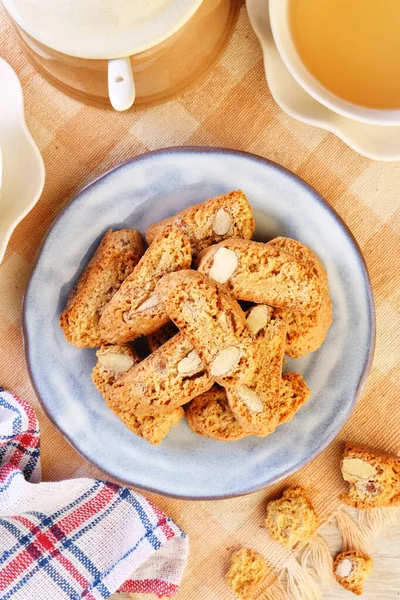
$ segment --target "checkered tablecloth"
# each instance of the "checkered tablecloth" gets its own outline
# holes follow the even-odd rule
[[[172,145],[202,145],[223,146],[253,152],[273,160],[293,171],[317,189],[334,207],[349,225],[362,249],[372,278],[377,313],[377,349],[369,380],[354,415],[334,443],[313,463],[291,478],[291,482],[304,483],[314,496],[317,508],[325,519],[338,507],[337,496],[342,484],[337,466],[342,440],[347,439],[397,452],[400,438],[399,378],[400,342],[400,163],[379,163],[361,157],[330,133],[295,121],[283,112],[274,102],[266,84],[261,52],[243,6],[235,34],[225,54],[205,79],[179,99],[157,107],[119,114],[85,106],[60,94],[41,78],[26,61],[14,41],[4,16],[0,11],[0,53],[14,68],[20,77],[24,91],[27,122],[44,158],[46,169],[46,186],[40,202],[14,233],[0,273],[1,293],[0,300],[0,373],[3,384],[28,400],[37,411],[41,425],[43,442],[42,461],[44,478],[54,480],[83,476],[99,476],[95,469],[83,461],[45,418],[32,389],[24,363],[21,330],[21,300],[34,258],[46,229],[74,191],[113,165],[145,151]],[[266,545],[265,530],[260,528],[264,520],[266,491],[245,497],[219,502],[191,502],[157,498],[157,503],[188,532],[191,542],[191,554],[179,600],[193,600],[201,589],[201,600],[231,600],[232,596],[225,586],[223,577],[232,547],[247,545],[257,548],[279,563],[279,556]]]

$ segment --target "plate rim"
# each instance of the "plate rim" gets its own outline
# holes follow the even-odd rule
[[[304,468],[320,455],[340,433],[354,411],[365,385],[372,365],[376,342],[376,315],[371,281],[366,262],[359,245],[347,224],[333,207],[324,199],[322,195],[302,178],[293,172],[273,161],[262,156],[245,151],[221,147],[205,146],[174,146],[146,152],[133,157],[115,165],[80,188],[67,199],[66,203],[49,225],[44,235],[33,262],[32,269],[25,290],[22,305],[22,329],[24,357],[30,381],[36,396],[43,411],[51,423],[77,453],[87,462],[108,478],[123,486],[174,499],[200,501],[220,500],[238,497],[264,490]],[[327,437],[318,449],[298,465],[285,471],[262,484],[234,493],[219,495],[194,496],[170,493],[152,487],[136,484],[113,475],[84,453],[70,437],[63,427],[57,424],[40,394],[29,361],[29,337],[27,331],[27,300],[33,279],[50,233],[58,222],[76,200],[87,190],[112,173],[130,164],[135,163],[157,156],[186,153],[193,154],[226,154],[251,160],[270,167],[295,180],[297,184],[302,186],[332,217],[348,239],[358,260],[366,286],[366,300],[368,308],[369,337],[370,341],[367,356],[352,400],[339,428]]]

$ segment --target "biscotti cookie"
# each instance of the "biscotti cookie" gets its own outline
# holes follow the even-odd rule
[[[133,365],[139,363],[140,359],[134,350],[128,345],[103,345],[97,352],[97,363],[92,372],[92,380],[97,388],[106,400],[109,391],[111,387],[123,373],[127,372]],[[114,412],[130,430],[150,443],[156,445],[160,444],[172,427],[178,425],[184,414],[183,409],[179,407],[166,414],[150,416],[140,416],[129,410],[122,411],[117,408]]]
[[[263,556],[254,550],[244,548],[234,553],[231,558],[231,562],[229,570],[226,576],[226,580],[228,585],[233,592],[243,600],[249,600],[260,586],[264,579],[267,569],[267,563]]]
[[[178,333],[128,372],[117,380],[110,390],[107,396],[107,402],[110,408],[120,413],[129,412],[135,412],[135,414],[146,414],[161,415],[187,403],[195,397],[211,388],[215,380],[208,373],[204,365],[182,333]]]
[[[102,337],[110,343],[120,343],[135,339],[141,335],[146,335],[155,331],[169,321],[168,316],[163,305],[154,294],[154,289],[159,279],[165,274],[176,270],[189,268],[192,260],[189,241],[181,232],[174,228],[169,227],[158,236],[118,291],[104,310],[100,322],[100,329]]]
[[[253,332],[240,307],[223,287],[219,286],[206,276],[195,271],[182,271],[165,276],[156,287],[156,293],[165,304],[169,315],[193,345],[196,351],[218,383],[227,389],[228,400],[235,416],[248,433],[264,436],[274,430],[278,423],[277,414],[286,329],[286,324],[279,318],[272,318],[270,309],[265,306],[254,307],[260,321]]]
[[[287,326],[285,322],[278,317],[273,316],[272,310],[264,305],[258,305],[248,312],[247,321],[252,334],[251,338],[243,343],[243,348],[248,349],[247,358],[248,363],[238,382],[229,381],[226,386],[228,402],[236,418],[247,433],[265,437],[274,431],[279,424],[279,405],[282,365],[283,361]]]
[[[104,236],[94,255],[87,266],[69,297],[66,308],[60,317],[59,323],[64,332],[67,341],[80,348],[100,346],[102,342],[99,325],[99,320],[104,308],[137,264],[143,253],[143,245],[141,237],[137,231],[124,229],[116,232],[109,230]]]
[[[255,241],[236,239],[228,239],[203,251],[198,257],[196,264],[199,271],[204,273],[220,284],[225,284],[234,298],[293,310],[307,315],[320,307],[322,299],[320,281],[312,269],[304,265],[291,255],[277,247]]]
[[[344,503],[360,510],[400,504],[400,457],[367,449],[350,444],[346,444],[341,465],[342,474],[345,481],[349,482],[349,491],[340,495],[340,499]]]
[[[371,557],[358,551],[349,551],[338,554],[334,562],[333,568],[336,580],[342,586],[356,595],[361,595],[363,592],[363,584],[370,574],[373,566],[373,561]]]
[[[150,351],[153,352],[179,332],[179,331],[175,324],[171,321],[170,321],[152,334],[147,335],[147,339]]]
[[[185,414],[190,428],[196,433],[220,441],[233,441],[242,439],[248,435],[243,429],[234,416],[228,402],[225,389],[215,385],[211,389],[192,400],[185,409]]]
[[[285,353],[292,358],[297,358],[315,350],[321,346],[332,323],[332,304],[329,292],[328,277],[325,269],[321,262],[310,249],[299,242],[289,238],[279,237],[267,243],[267,245],[280,249],[290,254],[308,268],[312,269],[321,282],[321,291],[322,297],[321,306],[315,311],[307,315],[283,309],[277,309],[277,313],[287,322],[288,328]]]
[[[146,233],[146,240],[150,245],[154,240],[167,226],[172,224],[180,229],[190,240],[193,254],[197,255],[201,250],[227,237],[251,239],[255,225],[250,205],[247,198],[243,191],[239,190],[212,198],[201,204],[194,205],[169,218],[150,226]]]
[[[307,543],[313,536],[316,532],[319,526],[319,520],[311,501],[304,489],[298,487],[286,489],[280,498],[269,502],[267,506],[266,528],[273,539],[290,550],[296,550]]]
[[[196,433],[220,441],[233,441],[241,439],[249,434],[245,432],[235,417],[229,405],[224,388],[215,385],[208,391],[192,400],[185,408],[186,418],[191,429]],[[279,424],[289,421],[303,404],[307,401],[310,395],[310,391],[301,376],[295,373],[288,373],[282,376],[278,411],[279,415]]]

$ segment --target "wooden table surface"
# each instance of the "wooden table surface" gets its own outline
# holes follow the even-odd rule
[[[400,596],[400,507],[399,510],[399,524],[395,527],[389,528],[380,536],[374,539],[374,549],[373,553],[374,565],[373,571],[364,588],[363,600],[399,600]],[[341,547],[341,539],[334,521],[325,525],[321,532],[333,553],[340,551]],[[325,589],[321,600],[349,600],[356,597],[335,583]],[[114,594],[111,600],[154,600],[156,596],[142,595],[131,596],[123,594]],[[199,590],[199,597],[192,600],[201,600],[201,590]],[[356,519],[356,510],[351,513]]]

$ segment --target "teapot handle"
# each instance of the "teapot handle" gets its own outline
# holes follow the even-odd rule
[[[128,109],[133,105],[135,98],[135,86],[129,57],[122,57],[124,58],[110,59],[108,62],[108,89],[110,101],[114,109],[118,111],[123,111]]]

